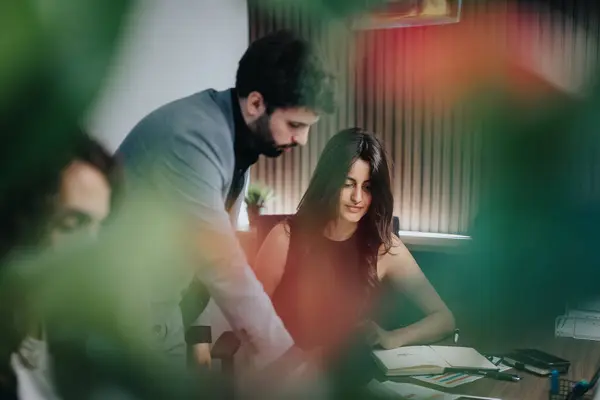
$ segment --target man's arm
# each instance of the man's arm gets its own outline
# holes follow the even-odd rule
[[[218,144],[208,142],[200,133],[189,127],[176,127],[174,134],[159,156],[153,160],[153,176],[155,185],[175,202],[176,207],[183,207],[193,215],[194,233],[194,262],[198,267],[196,271],[198,278],[204,283],[217,304],[235,331],[249,339],[252,345],[258,352],[256,359],[257,366],[262,367],[278,358],[289,350],[293,345],[293,341],[274,309],[270,300],[248,264],[229,221],[229,217],[224,208],[222,189],[226,181],[220,151],[232,151],[228,149],[219,149]]]

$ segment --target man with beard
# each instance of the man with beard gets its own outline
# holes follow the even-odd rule
[[[256,162],[259,156],[276,157],[296,146],[307,143],[310,127],[317,122],[321,113],[332,113],[334,106],[332,80],[309,43],[287,31],[277,31],[253,42],[239,61],[235,87],[224,91],[206,90],[163,106],[151,113],[135,126],[118,150],[126,169],[126,177],[133,186],[149,187],[161,196],[165,195],[179,208],[184,208],[194,223],[195,279],[204,285],[238,336],[248,339],[256,351],[255,364],[260,368],[287,354],[293,353],[293,342],[247,262],[232,225],[237,219],[250,166]],[[199,328],[183,329],[203,310],[207,299],[191,294],[201,292],[195,284],[182,291],[193,280],[190,276],[181,287],[163,282],[152,286],[151,305],[153,329],[165,351],[179,362],[184,362],[186,344],[205,343],[208,335]]]

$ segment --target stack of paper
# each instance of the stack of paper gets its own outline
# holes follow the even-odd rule
[[[555,336],[562,337],[571,337],[577,339],[593,340],[600,341],[600,298],[596,298],[567,307],[564,315],[557,317],[555,325]]]

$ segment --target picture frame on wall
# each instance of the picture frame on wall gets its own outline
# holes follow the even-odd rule
[[[379,1],[366,12],[354,19],[353,24],[354,29],[360,30],[387,29],[448,24],[460,22],[462,7],[462,0],[386,0],[383,2]]]

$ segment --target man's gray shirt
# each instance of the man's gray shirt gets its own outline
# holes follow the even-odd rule
[[[210,89],[162,106],[141,120],[124,140],[118,151],[125,168],[129,188],[147,187],[185,207],[197,223],[199,259],[195,274],[204,284],[234,330],[243,331],[258,352],[255,362],[260,367],[279,357],[293,345],[293,340],[278,317],[268,296],[249,265],[236,237],[224,204],[232,181],[235,164],[234,140],[235,131],[231,95],[230,91],[217,91]],[[180,284],[152,285],[150,301],[154,328],[161,335],[166,352],[181,353],[185,347],[183,327],[179,305],[181,294],[191,281],[191,277],[180,280]],[[239,212],[239,198],[233,214]]]

